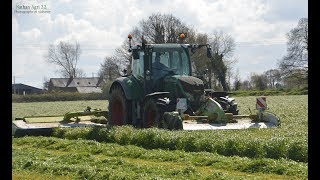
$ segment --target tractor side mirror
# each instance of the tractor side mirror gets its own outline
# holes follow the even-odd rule
[[[212,52],[211,47],[207,47],[207,56],[208,58],[212,58]]]

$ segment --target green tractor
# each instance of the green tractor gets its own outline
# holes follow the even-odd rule
[[[226,119],[225,113],[238,115],[237,103],[234,98],[230,98],[226,92],[216,92],[211,89],[205,89],[204,84],[202,80],[192,75],[190,52],[194,53],[198,49],[203,47],[207,49],[207,57],[212,58],[212,52],[209,44],[200,45],[196,44],[148,44],[142,43],[141,45],[131,46],[131,41],[132,37],[129,33],[129,50],[132,54],[131,73],[125,76],[117,78],[112,84],[109,91],[110,95],[108,110],[109,110],[109,124],[118,126],[129,124],[138,127],[146,128],[153,127],[176,129],[183,129],[182,121],[188,117],[203,118],[218,122]],[[208,109],[208,98],[209,96],[211,106],[215,106]]]

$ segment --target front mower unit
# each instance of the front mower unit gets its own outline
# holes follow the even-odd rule
[[[248,115],[234,115],[231,113],[225,113],[221,107],[218,102],[209,97],[204,105],[200,107],[199,111],[197,112],[197,116],[191,116],[187,114],[180,114],[182,123],[182,130],[204,130],[227,129],[236,129],[259,128],[274,128],[280,126],[280,119],[274,114],[265,110],[267,109],[266,98],[264,97],[258,97],[256,105],[257,113]],[[178,112],[182,112],[178,108]]]

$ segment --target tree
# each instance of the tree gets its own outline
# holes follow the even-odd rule
[[[102,65],[101,63],[101,67],[99,71],[99,77],[104,77],[102,78],[111,81],[117,78],[121,75],[120,73],[120,69],[118,63],[117,65],[118,59],[116,56],[107,56],[107,58],[106,56]]]
[[[206,49],[198,49],[195,54],[191,53],[191,58],[193,65],[194,72],[199,76],[203,76],[205,74],[208,78],[208,82],[209,88],[216,88],[215,78],[218,79],[224,91],[228,91],[230,89],[227,80],[227,75],[231,76],[231,72],[232,66],[236,61],[236,60],[232,58],[235,46],[234,39],[229,35],[221,31],[215,31],[210,35],[206,34],[198,33],[192,30],[190,30],[189,42],[199,44],[210,44],[212,48],[213,52],[213,57],[209,59],[207,58]]]
[[[281,74],[279,70],[277,69],[271,69],[264,72],[264,73],[266,76],[268,80],[268,87],[272,89],[273,88],[275,88],[277,83],[280,83],[281,79]]]
[[[218,79],[222,86],[224,91],[228,91],[229,89],[229,85],[227,84],[226,77],[228,69],[230,69],[232,64],[235,63],[235,60],[231,60],[235,47],[235,43],[233,38],[229,35],[227,34],[222,31],[214,31],[210,37],[209,38],[209,43],[211,46],[214,54],[213,58],[210,59],[208,66],[211,70],[211,71]]]
[[[158,14],[153,14],[146,19],[141,20],[136,27],[133,28],[130,34],[133,34],[132,45],[141,44],[144,39],[148,43],[179,43],[179,34],[183,32],[186,36],[184,43],[195,44],[211,44],[216,54],[212,59],[208,60],[206,50],[205,48],[199,49],[195,53],[191,53],[192,71],[198,76],[205,76],[209,78],[208,84],[210,88],[214,77],[218,79],[224,90],[228,90],[229,86],[226,79],[227,73],[231,74],[231,65],[236,61],[231,59],[235,44],[232,37],[222,32],[214,31],[210,39],[207,34],[198,33],[192,28],[188,26],[179,19],[170,14]],[[116,49],[117,57],[123,57],[124,61],[119,61],[131,65],[131,58],[129,53],[128,55],[128,40],[125,40],[122,46]]]
[[[235,91],[240,90],[242,84],[241,83],[239,69],[237,68],[235,76],[235,79],[233,84],[234,88]]]
[[[49,85],[49,81],[46,76],[45,78],[44,76],[43,81],[43,90],[48,90]]]
[[[128,39],[124,41],[121,46],[115,49],[115,53],[114,58],[118,60],[115,63],[117,64],[118,68],[123,70],[126,69],[126,70],[130,69],[131,65],[131,56],[132,56],[130,52],[128,51],[129,47],[129,43]],[[127,72],[130,73],[132,72]]]
[[[308,86],[308,78],[303,70],[297,69],[298,70],[293,70],[293,72],[283,78],[284,86],[288,88],[292,88],[299,87],[297,88],[306,87]]]
[[[267,88],[268,81],[267,76],[262,74],[262,75],[252,73],[254,74],[251,77],[251,81],[255,89],[262,90],[268,89]]]
[[[179,19],[175,17],[171,14],[162,14],[156,13],[158,14],[153,14],[149,16],[147,20],[141,20],[139,24],[140,24],[140,27],[134,29],[140,33],[137,34],[143,35],[145,39],[148,43],[157,43],[155,44],[164,43],[177,43],[178,39],[179,33],[183,33],[187,34],[186,42],[188,39],[188,33],[190,32],[190,28],[188,28],[186,24],[182,23]]]
[[[281,70],[284,76],[289,75],[293,72],[298,69],[303,70],[307,77],[308,73],[308,19],[306,18],[301,18],[298,23],[297,27],[293,28],[290,32],[286,34],[288,39],[287,44],[287,55],[286,55],[278,62],[280,70]]]
[[[68,42],[60,41],[60,43],[59,44],[55,46],[51,44],[50,46],[49,44],[48,54],[44,55],[48,63],[51,63],[56,65],[60,68],[56,71],[58,71],[62,77],[72,77],[72,78],[85,76],[82,70],[78,68],[77,67],[77,66],[81,52],[80,46],[76,41],[75,45]]]
[[[205,48],[201,48],[194,52],[190,51],[192,66],[193,71],[196,75],[201,76],[209,76],[209,74],[212,75],[210,74],[212,73],[208,73],[208,62],[207,53]],[[189,41],[196,44],[207,44],[208,42],[208,35],[206,34],[198,33],[192,32],[194,33],[189,33]],[[208,77],[210,78],[212,77]]]
[[[239,89],[249,90],[253,87],[252,86],[249,80],[244,80],[241,85],[241,88]]]

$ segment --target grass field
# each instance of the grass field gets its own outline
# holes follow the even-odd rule
[[[60,179],[308,179],[308,95],[297,95],[295,96],[266,96],[269,109],[281,118],[281,127],[274,129],[220,130],[212,131],[171,131],[156,129],[136,129],[129,126],[103,129],[97,128],[58,130],[53,137],[25,137],[12,139],[12,169],[13,179],[40,179],[49,178]],[[13,118],[34,115],[52,115],[63,114],[69,111],[83,111],[87,106],[107,110],[107,101],[68,101],[64,102],[12,103]],[[236,97],[241,114],[249,114],[255,107],[255,96]]]

